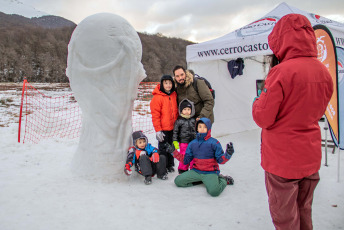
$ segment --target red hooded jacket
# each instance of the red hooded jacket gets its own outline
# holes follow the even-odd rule
[[[256,124],[262,128],[261,159],[261,164],[264,170],[281,177],[291,179],[297,179],[305,177],[317,172],[320,168],[322,151],[321,146],[321,134],[318,122],[323,115],[333,92],[333,84],[332,79],[327,69],[317,58],[316,38],[311,25],[306,17],[296,14],[290,14],[281,18],[277,23],[268,38],[269,46],[281,63],[271,69],[266,79],[264,88],[259,98],[254,102],[252,113]]]
[[[174,126],[174,124],[178,116],[177,96],[176,92],[173,92],[169,95],[165,93],[160,90],[160,84],[158,84],[154,90],[152,94],[153,94],[153,97],[151,101],[150,106],[152,116],[152,120],[154,128],[156,132],[161,131],[169,131],[173,130]]]

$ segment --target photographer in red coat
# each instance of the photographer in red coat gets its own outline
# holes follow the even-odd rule
[[[324,114],[333,92],[333,84],[332,79],[327,69],[317,58],[316,38],[312,27],[308,19],[304,16],[296,14],[290,14],[281,18],[277,23],[268,38],[269,45],[279,63],[271,69],[266,79],[264,87],[259,97],[254,101],[252,112],[256,124],[262,128],[261,139],[261,164],[265,172],[265,182],[269,200],[270,213],[276,229],[312,229],[312,209],[313,193],[319,180],[319,172],[322,154],[321,143],[321,134],[318,122]]]

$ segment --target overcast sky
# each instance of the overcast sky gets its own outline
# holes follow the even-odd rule
[[[201,42],[222,36],[251,22],[263,16],[283,1],[277,0],[212,0],[166,0],[164,1],[150,0],[46,0],[21,0],[21,2],[31,5],[38,10],[46,12],[53,15],[61,16],[74,22],[77,24],[86,17],[93,14],[103,12],[108,12],[117,14],[128,20],[137,31],[151,33],[161,33],[166,36],[171,37],[177,37],[196,42]],[[286,3],[302,10],[320,15],[337,21],[344,22],[344,0],[287,0]]]

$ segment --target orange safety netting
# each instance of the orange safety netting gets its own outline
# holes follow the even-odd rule
[[[150,102],[153,96],[152,93],[158,82],[141,82],[138,89],[137,98],[134,102],[133,110],[132,115],[132,123],[133,131],[137,131],[141,130],[142,131],[146,134],[154,133],[154,129],[152,121],[152,117],[150,107]]]
[[[21,134],[23,134],[23,143],[27,142],[38,143],[40,140],[57,137],[62,138],[74,138],[79,137],[81,129],[81,118],[82,114],[79,106],[72,93],[61,96],[47,96],[37,90],[24,79],[23,85],[19,121],[18,142],[20,142]],[[132,123],[133,131],[141,130],[147,134],[154,132],[149,105],[152,97],[152,93],[157,83],[155,82],[142,82],[139,87],[137,99],[135,100],[132,115]]]

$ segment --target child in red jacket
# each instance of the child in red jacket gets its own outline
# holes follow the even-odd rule
[[[211,121],[207,118],[202,118],[196,122],[196,126],[197,130],[196,139],[190,142],[184,155],[181,154],[170,145],[166,145],[167,152],[171,153],[177,160],[181,161],[185,164],[189,164],[193,159],[194,161],[193,167],[192,169],[181,174],[176,177],[174,182],[179,187],[189,187],[201,183],[205,185],[208,193],[212,196],[219,196],[226,186],[234,184],[233,178],[229,176],[224,176],[220,174],[219,164],[225,164],[231,157],[234,152],[233,143],[227,144],[226,152],[224,152],[221,145],[217,139],[211,137]]]
[[[158,146],[160,153],[166,157],[166,164],[168,172],[174,172],[174,159],[171,155],[166,152],[164,147],[166,143],[172,144],[172,140],[174,124],[178,116],[177,96],[175,91],[175,87],[173,79],[170,75],[164,75],[161,79],[161,83],[157,85],[153,92],[153,97],[150,104],[153,125],[156,132],[156,137],[159,142]]]

